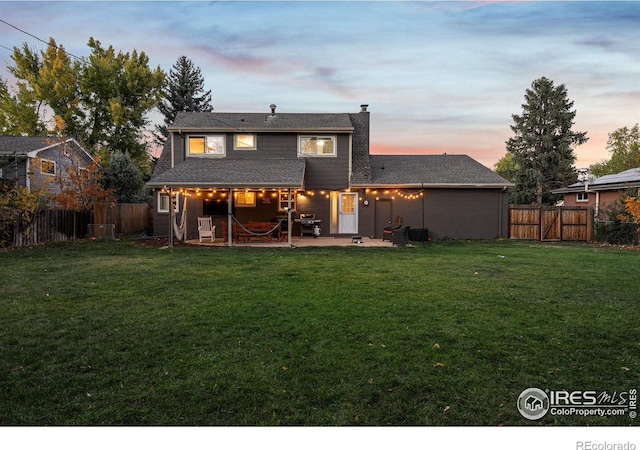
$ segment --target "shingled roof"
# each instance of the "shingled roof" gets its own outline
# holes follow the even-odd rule
[[[358,113],[317,114],[297,113],[245,113],[179,112],[169,131],[177,132],[212,131],[228,132],[233,129],[242,132],[332,132],[352,132],[352,171],[350,183],[354,187],[383,187],[387,186],[404,187],[510,187],[514,185],[467,155],[369,155],[369,115]],[[305,163],[304,158],[288,159],[258,159],[189,158],[171,168],[170,147],[167,143],[158,161],[149,187],[159,187],[173,185],[187,187],[302,187]],[[363,109],[366,113],[366,104]]]
[[[10,155],[14,154],[21,155],[26,155],[32,151],[41,150],[45,148],[54,146],[61,143],[61,139],[67,140],[66,138],[52,137],[35,137],[13,136],[0,136],[0,155]]]
[[[350,132],[354,130],[348,113],[331,114],[293,113],[280,113],[274,114],[266,113],[226,113],[204,112],[179,112],[174,122],[167,130],[172,131],[181,131],[190,132],[203,130],[210,131],[224,131],[235,130],[244,132],[311,131],[316,132],[323,131],[333,131]]]
[[[566,193],[581,192],[585,190],[585,186],[592,191],[613,190],[640,187],[640,168],[634,168],[615,174],[607,175],[596,178],[588,182],[581,181],[560,189],[553,190],[552,193],[557,193],[561,194]]]
[[[155,174],[148,184],[151,188],[164,186],[226,188],[234,187],[243,188],[303,188],[304,176],[306,162],[303,158],[287,159],[273,159],[259,160],[243,159],[207,158],[188,158],[187,160],[168,170]]]
[[[382,186],[433,187],[510,187],[514,185],[467,155],[370,155],[371,182],[361,186],[373,187]]]

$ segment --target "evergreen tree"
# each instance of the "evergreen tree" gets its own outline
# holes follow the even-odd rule
[[[164,125],[156,125],[157,133],[155,137],[157,143],[162,147],[168,136],[167,127],[173,123],[178,112],[182,111],[199,112],[209,112],[213,110],[211,103],[211,90],[204,92],[204,80],[202,76],[200,68],[195,67],[191,61],[185,56],[180,56],[170,72],[163,90],[163,100],[157,107],[164,116]]]
[[[146,201],[147,192],[145,183],[138,168],[127,153],[118,152],[111,155],[108,168],[106,169],[104,177],[107,187],[115,192],[118,201],[124,203],[141,203]]]
[[[525,94],[526,103],[522,105],[522,115],[512,115],[515,124],[510,127],[516,135],[507,141],[507,151],[514,155],[514,161],[518,168],[516,175],[516,186],[513,191],[511,199],[512,203],[533,204],[551,204],[558,199],[550,191],[575,182],[577,177],[574,165],[576,158],[572,147],[585,143],[588,139],[585,132],[573,132],[572,128],[576,112],[573,108],[573,102],[568,99],[565,85],[554,86],[553,81],[543,77],[534,81]]]

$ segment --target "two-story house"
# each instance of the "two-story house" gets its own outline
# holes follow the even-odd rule
[[[74,139],[66,137],[34,137],[12,136],[0,136],[0,178],[7,180],[14,180],[18,186],[26,187],[32,192],[38,191],[45,195],[52,195],[58,192],[60,185],[60,177],[64,178],[68,176],[70,168],[81,170],[89,167],[96,162],[91,155]]]
[[[178,113],[149,185],[154,191],[154,235],[167,236],[171,227],[170,216],[176,216],[175,224],[185,217],[186,237],[197,237],[197,216],[213,216],[219,238],[235,222],[285,220],[286,229],[295,235],[302,234],[300,217],[312,216],[320,227],[322,236],[357,235],[381,238],[385,226],[401,217],[402,223],[415,228],[427,228],[432,238],[495,238],[507,235],[508,188],[513,185],[476,161],[464,155],[370,155],[369,137],[370,115],[365,104],[358,113],[279,113],[272,104],[271,111],[263,113],[210,113],[186,112]]]

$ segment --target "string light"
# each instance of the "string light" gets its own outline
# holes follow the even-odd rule
[[[204,191],[200,188],[170,188],[166,186],[160,189],[163,194],[171,193],[183,195],[188,197],[194,195],[201,197],[204,195],[209,198],[215,198],[222,199],[227,197],[227,190],[220,190],[212,188],[208,188]],[[387,199],[420,200],[424,198],[424,194],[423,190],[406,190],[396,189],[392,190],[386,189],[381,191]],[[233,188],[232,192],[236,193],[241,192],[247,193],[254,192],[258,198],[263,198],[269,196],[276,199],[279,195],[288,194],[289,190],[261,188],[263,189]],[[291,191],[292,197],[305,198],[315,197],[317,194],[327,199],[331,198],[330,192],[323,190],[308,190],[304,191],[296,189]],[[373,195],[376,201],[382,199],[378,190],[368,188],[361,192],[357,200],[364,201],[369,194]],[[343,192],[353,192],[349,189]]]

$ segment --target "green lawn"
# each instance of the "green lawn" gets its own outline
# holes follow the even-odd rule
[[[407,248],[306,248],[290,249],[184,248],[160,249],[126,241],[82,242],[0,252],[0,424],[67,425],[119,424],[198,425],[638,425],[630,416],[595,418],[547,415],[537,422],[525,420],[516,409],[517,396],[526,388],[609,391],[625,391],[640,386],[639,251],[606,249],[585,245],[544,244],[533,242],[445,242]]]

